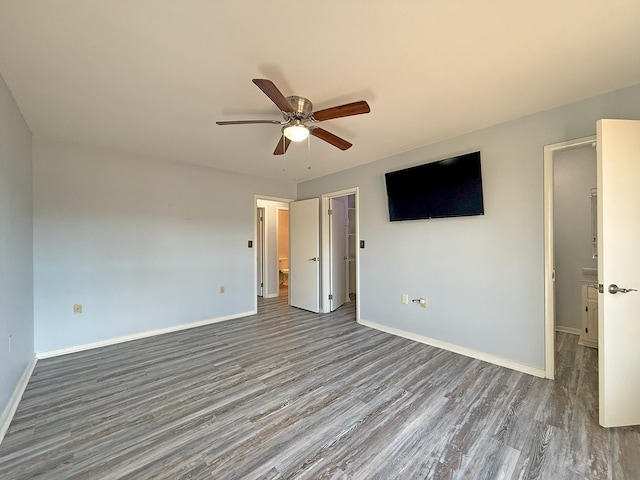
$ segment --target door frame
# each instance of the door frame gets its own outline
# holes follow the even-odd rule
[[[254,270],[253,279],[254,291],[253,295],[254,301],[254,310],[257,314],[258,308],[257,281],[257,237],[258,233],[257,218],[258,200],[285,203],[289,203],[293,201],[293,199],[254,194],[253,205],[253,249],[253,262]],[[267,261],[264,261],[263,276],[265,280],[263,288],[263,298],[269,298],[264,292],[267,291],[269,270]],[[267,250],[268,242],[266,232],[265,235],[265,253]],[[266,225],[268,214],[265,209],[265,228]]]
[[[256,226],[257,230],[255,245],[256,255],[256,284],[257,296],[264,297],[265,287],[265,255],[266,247],[265,249],[266,234],[265,229],[266,215],[266,211],[265,207],[257,207],[256,220],[258,220],[260,212],[262,216],[262,222],[258,222]],[[262,276],[261,286],[257,286],[257,280],[261,272]],[[258,267],[258,259],[262,261],[259,269]]]
[[[553,166],[554,154],[587,146],[593,146],[596,141],[596,135],[576,139],[544,146],[543,182],[544,188],[544,288],[545,342],[545,378],[554,379],[555,375],[555,307],[554,285],[555,281],[554,256],[554,233],[553,229],[554,219],[553,211],[554,203],[554,187]]]
[[[322,239],[321,244],[321,301],[321,312],[330,312],[330,302],[328,296],[331,289],[329,269],[330,269],[329,258],[330,241],[329,234],[329,199],[353,195],[355,196],[355,218],[356,252],[355,256],[356,268],[356,320],[360,320],[360,257],[359,240],[360,236],[359,231],[359,187],[353,187],[343,190],[322,194],[321,199],[321,235]]]

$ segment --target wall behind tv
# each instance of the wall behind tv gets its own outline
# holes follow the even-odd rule
[[[365,320],[487,354],[526,366],[544,369],[544,340],[543,145],[594,134],[596,120],[603,118],[640,118],[640,84],[552,110],[532,115],[417,149],[345,171],[299,184],[298,199],[304,199],[355,186],[360,188],[360,238],[366,240],[366,248],[360,251],[360,317]],[[476,150],[481,150],[485,216],[389,223],[383,173]],[[401,293],[407,293],[410,298],[427,297],[429,304],[426,309],[400,303]]]

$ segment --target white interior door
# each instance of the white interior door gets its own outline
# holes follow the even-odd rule
[[[289,212],[290,232],[289,283],[290,305],[317,313],[319,312],[319,267],[320,263],[319,252],[319,198],[300,201],[291,202],[289,206]]]
[[[347,294],[347,248],[347,197],[329,198],[329,208],[331,213],[329,217],[330,243],[330,310],[334,311],[346,302]]]
[[[604,288],[598,299],[599,349],[599,421],[602,426],[609,427],[640,424],[640,292],[636,291],[612,293],[615,285],[622,289],[640,289],[640,172],[640,121],[618,120],[601,120],[597,122],[598,246],[598,281]]]
[[[264,222],[265,212],[265,208],[257,208],[257,229],[256,246],[257,268],[257,295],[261,297],[264,296],[264,249],[265,227]]]

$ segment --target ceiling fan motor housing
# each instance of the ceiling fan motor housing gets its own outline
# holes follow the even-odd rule
[[[311,114],[313,110],[313,106],[311,101],[305,97],[297,96],[290,96],[286,98],[291,105],[295,112],[293,114],[289,114],[294,118],[299,119],[305,119]]]

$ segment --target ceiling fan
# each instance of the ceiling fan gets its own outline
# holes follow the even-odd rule
[[[259,124],[273,124],[282,126],[282,135],[273,153],[275,156],[284,154],[292,141],[304,141],[310,134],[342,150],[347,150],[352,144],[322,128],[318,127],[318,123],[327,120],[349,116],[370,113],[370,108],[366,101],[360,101],[333,107],[313,112],[311,101],[304,97],[298,96],[285,97],[271,80],[265,79],[252,79],[253,83],[259,87],[281,111],[285,121],[271,120],[257,120],[219,121],[215,124],[222,125]]]

